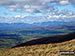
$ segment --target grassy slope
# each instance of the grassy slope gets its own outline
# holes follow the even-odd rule
[[[20,47],[12,48],[1,50],[0,51],[0,56],[60,56],[59,53],[60,49],[62,51],[75,51],[75,39],[70,41],[54,44],[44,44],[36,45],[28,46]],[[73,55],[61,55],[64,56],[75,56]]]

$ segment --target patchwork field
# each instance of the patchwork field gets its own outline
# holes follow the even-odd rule
[[[58,27],[54,26],[53,27],[47,26],[49,27],[40,27],[27,29],[21,29],[13,31],[0,32],[0,49],[9,48],[10,48],[16,45],[27,41],[33,39],[37,38],[41,38],[44,37],[42,38],[47,37],[53,36],[64,35],[70,33],[75,31],[75,30],[74,26],[64,26],[66,27],[60,26],[56,26]]]
[[[8,32],[0,32],[0,49],[9,48],[10,48],[16,45],[27,41],[33,39],[37,38],[41,38],[44,37],[42,38],[47,37],[60,35],[64,35],[75,31],[74,28],[75,30],[75,28],[71,27],[73,28],[59,28],[61,29],[56,28],[52,29],[54,28],[51,29],[51,27],[47,27],[45,28],[37,28],[33,29],[35,28],[27,29],[23,29],[10,32],[6,31]]]

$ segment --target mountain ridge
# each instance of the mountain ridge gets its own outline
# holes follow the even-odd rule
[[[75,32],[73,33],[72,33],[65,35],[57,36],[51,37],[47,37],[36,39],[31,40],[21,44],[17,45],[11,48],[17,47],[26,46],[36,45],[43,44],[56,43],[61,43],[67,41],[71,41],[69,40],[75,39]]]

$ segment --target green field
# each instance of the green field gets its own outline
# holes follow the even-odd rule
[[[54,36],[67,34],[73,32],[74,32],[74,28],[69,29],[67,28],[56,29],[42,28],[37,28],[33,29],[22,29],[10,32],[6,31],[8,32],[0,32],[0,49],[9,48],[10,48],[16,45],[27,41],[35,38],[47,37]]]

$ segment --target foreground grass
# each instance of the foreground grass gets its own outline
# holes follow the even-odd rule
[[[70,41],[59,43],[55,44],[57,43],[53,44],[42,44],[38,45],[26,46],[20,47],[12,48],[1,50],[0,51],[0,56],[75,56],[73,55],[59,55],[59,51],[75,51],[75,39]]]

